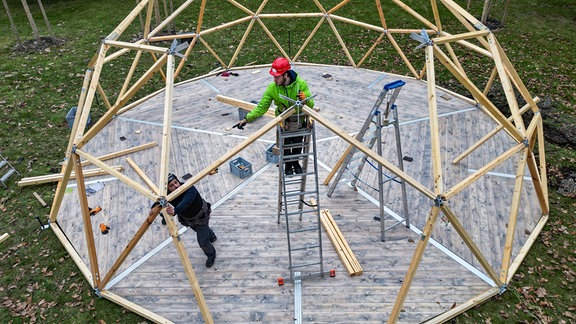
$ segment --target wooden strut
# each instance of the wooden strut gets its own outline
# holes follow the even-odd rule
[[[48,175],[32,177],[23,178],[16,183],[19,187],[42,184],[51,182],[62,181],[63,177],[63,174],[55,174],[51,175]],[[83,176],[84,178],[103,175],[108,174],[108,172],[99,168],[94,169],[83,170]],[[122,166],[112,166],[112,168],[118,171],[122,171]],[[70,175],[70,179],[75,179],[77,174],[73,172]]]
[[[162,209],[162,205],[156,205],[149,213],[149,214],[135,234],[129,242],[124,250],[120,254],[117,260],[116,260],[98,286],[98,290],[103,290],[106,285],[113,277],[119,268],[142,237],[146,232],[155,219]]]
[[[440,207],[435,204],[432,208],[422,232],[421,237],[415,250],[410,265],[403,281],[395,303],[388,320],[388,323],[396,323],[407,295],[425,250],[430,238],[432,232],[435,226],[437,217],[440,211]]]
[[[90,267],[92,275],[92,286],[97,287],[100,283],[100,278],[97,254],[94,239],[94,234],[90,217],[90,212],[88,204],[82,171],[80,156],[74,153],[72,155],[74,168],[75,168],[78,180],[78,194],[82,213],[84,232],[87,244],[88,253],[90,261]]]
[[[320,215],[320,219],[322,224],[336,251],[347,270],[350,276],[355,276],[363,274],[363,270],[354,254],[350,248],[342,233],[338,227],[331,214],[328,209],[322,209]]]

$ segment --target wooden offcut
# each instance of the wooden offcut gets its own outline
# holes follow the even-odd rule
[[[40,202],[43,207],[46,207],[47,205],[45,201],[35,192],[33,192],[33,194],[38,201]]]
[[[350,276],[362,275],[363,271],[356,257],[350,248],[342,233],[333,218],[328,209],[322,209],[320,215],[321,222],[337,253],[347,270]]]

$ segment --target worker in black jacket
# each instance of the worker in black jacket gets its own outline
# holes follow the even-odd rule
[[[214,264],[216,256],[216,251],[212,243],[216,241],[217,237],[213,231],[209,226],[209,222],[211,211],[211,204],[205,201],[195,187],[193,185],[182,194],[172,200],[166,208],[166,212],[172,216],[178,215],[178,220],[182,225],[187,226],[196,232],[198,243],[208,258],[206,262],[206,267],[211,268]],[[168,194],[179,188],[182,184],[174,174],[169,173],[168,178],[168,186],[167,184]]]

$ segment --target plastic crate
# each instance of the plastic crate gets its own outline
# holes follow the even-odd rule
[[[76,108],[75,106],[71,108],[67,114],[66,117],[67,122],[70,129],[72,128],[74,124],[77,107]],[[91,124],[91,114],[89,114],[86,126],[90,126]]]
[[[229,162],[230,168],[231,173],[243,179],[244,178],[250,177],[252,174],[252,164],[240,157],[237,158]]]
[[[266,151],[266,161],[278,164],[279,159],[279,155],[274,153],[273,148],[274,150],[275,144],[272,144]]]

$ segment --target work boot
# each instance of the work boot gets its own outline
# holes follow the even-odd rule
[[[294,173],[293,168],[293,166],[291,162],[287,162],[289,163],[285,163],[285,175],[292,175]]]
[[[302,168],[298,162],[293,162],[294,173],[299,174],[303,173],[303,169]]]
[[[208,258],[205,265],[206,265],[207,268],[211,268],[214,265],[216,257],[216,253],[213,254],[215,255],[208,257]]]

